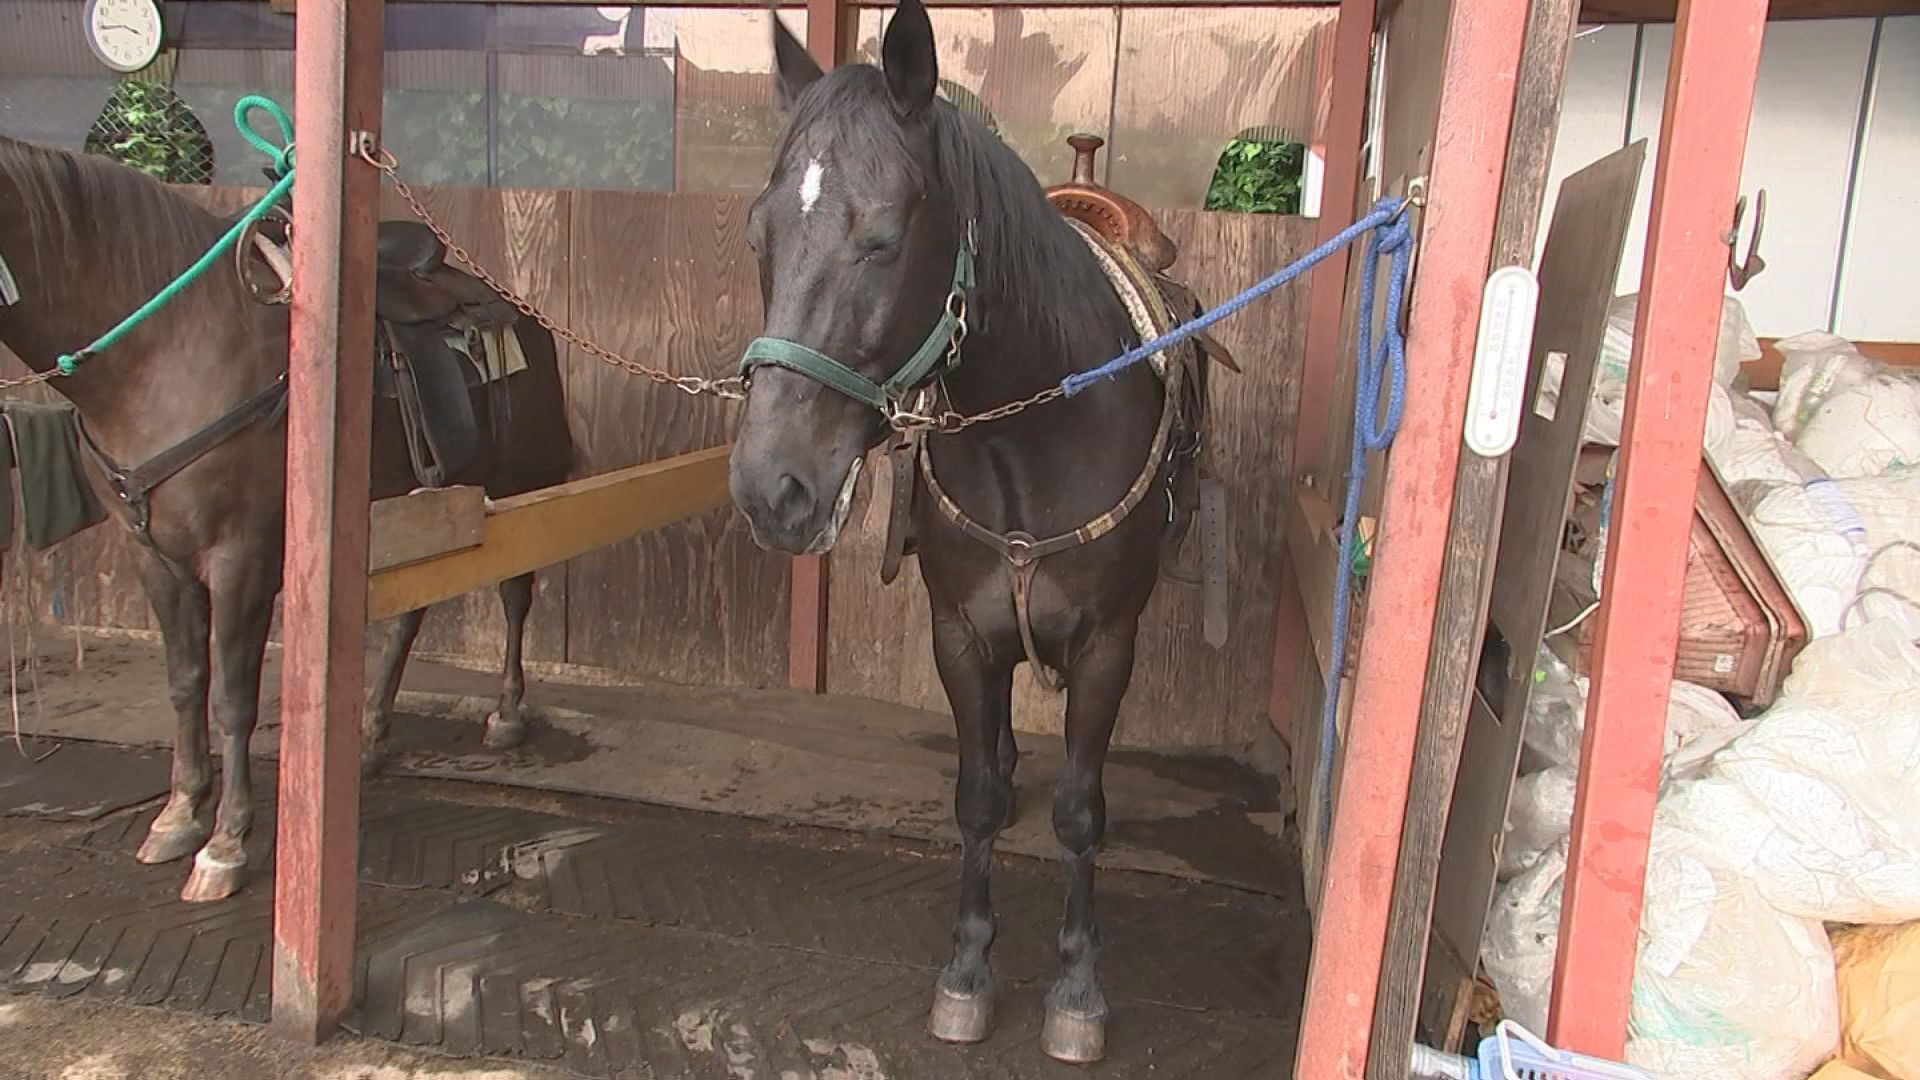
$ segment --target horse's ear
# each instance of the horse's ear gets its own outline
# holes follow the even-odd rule
[[[882,46],[883,69],[894,106],[901,115],[910,116],[928,107],[934,99],[938,76],[936,48],[929,16],[922,0],[899,0],[895,13],[887,27]]]
[[[790,110],[808,86],[823,76],[822,70],[806,49],[785,26],[777,14],[772,14],[774,52],[776,65],[775,77],[777,105],[784,111]]]

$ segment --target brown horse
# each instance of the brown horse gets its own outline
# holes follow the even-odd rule
[[[176,727],[170,796],[136,857],[155,864],[198,853],[182,899],[201,902],[228,897],[242,885],[253,801],[247,748],[257,720],[262,663],[282,573],[286,495],[284,401],[289,325],[287,308],[254,302],[231,263],[220,264],[115,345],[49,384],[72,402],[80,418],[90,481],[133,535],[142,581],[162,629]],[[135,170],[107,160],[0,138],[0,251],[15,279],[20,299],[0,309],[0,340],[36,372],[48,370],[153,296],[214,243],[232,224]],[[572,456],[552,335],[522,319],[512,329],[527,363],[498,390],[478,384],[470,389],[469,451],[446,461],[445,483],[481,484],[492,497],[514,494],[563,481]],[[392,223],[383,227],[379,309],[388,331],[418,334],[441,287],[464,276],[437,264],[437,246]],[[511,746],[523,736],[521,644],[535,578],[530,574],[500,583],[507,640],[498,712],[488,721],[488,745]],[[396,397],[375,401],[370,494],[378,499],[415,488],[420,411],[405,425]],[[425,611],[393,619],[368,697],[365,754],[375,764],[403,669]],[[221,741],[222,786],[214,811],[208,713]],[[471,290],[433,315],[451,331]]]
[[[882,41],[882,67],[846,65],[824,74],[775,20],[779,96],[790,113],[767,188],[752,207],[747,234],[759,257],[768,335],[750,345],[742,363],[751,385],[732,459],[732,494],[762,544],[795,553],[829,550],[846,517],[861,461],[903,413],[971,414],[1032,397],[1140,342],[1140,326],[1080,229],[1052,206],[1030,170],[996,136],[936,97],[937,63],[931,24],[920,0],[901,0]],[[1067,872],[1065,916],[1058,942],[1063,971],[1047,996],[1042,1049],[1063,1061],[1090,1061],[1102,1056],[1108,1008],[1095,976],[1094,863],[1107,820],[1101,773],[1118,712],[1132,673],[1138,621],[1155,586],[1162,557],[1186,525],[1205,376],[1199,347],[1175,348],[1163,383],[1142,364],[1074,395],[957,431],[952,423],[926,434],[917,472],[896,471],[914,489],[911,522],[930,603],[936,665],[953,713],[960,750],[955,812],[964,843],[953,955],[938,979],[929,1026],[944,1041],[977,1042],[989,1032],[995,983],[987,955],[996,933],[989,891],[992,843],[1014,811],[1011,688],[1018,663],[1065,675],[1067,764],[1053,798],[1053,822]],[[1172,283],[1156,280],[1130,295],[1189,309]]]

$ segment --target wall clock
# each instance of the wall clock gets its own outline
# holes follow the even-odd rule
[[[128,73],[140,70],[151,64],[161,49],[163,33],[160,9],[156,0],[86,0],[84,19],[84,29],[88,45],[103,64],[117,72]]]

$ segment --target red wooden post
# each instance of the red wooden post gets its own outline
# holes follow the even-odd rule
[[[380,180],[376,169],[352,155],[348,141],[355,132],[378,133],[381,115],[383,0],[301,0],[296,25],[297,177],[293,200],[293,267],[298,286],[293,300],[289,395],[283,681],[276,872],[273,1027],[286,1036],[313,1043],[329,1034],[350,1004],[354,956],[361,699],[363,695],[375,230]]]
[[[1616,1060],[1624,1055],[1649,841],[1656,799],[1704,425],[1725,283],[1726,241],[1739,186],[1768,0],[1680,0],[1670,63],[1609,538],[1552,996],[1549,1038],[1561,1047]]]
[[[1448,530],[1481,297],[1492,247],[1529,0],[1460,0],[1452,8],[1417,275],[1412,294],[1406,400],[1401,429],[1389,453],[1375,568],[1372,572],[1332,830],[1322,862],[1325,887],[1317,924],[1294,1075],[1315,1080],[1360,1080],[1365,1069],[1410,778],[1419,711]]]
[[[830,584],[830,564],[827,556],[794,556],[790,563],[789,686],[794,689],[823,693],[826,689]],[[857,13],[846,0],[807,0],[806,40],[811,53],[823,69],[830,69],[850,56],[852,38],[857,26]]]
[[[1335,33],[1326,127],[1321,137],[1325,148],[1318,240],[1323,243],[1350,223],[1360,178],[1360,159],[1376,12],[1374,0],[1341,0]],[[1288,486],[1320,465],[1334,373],[1341,348],[1343,304],[1351,252],[1343,251],[1326,260],[1311,273],[1300,401],[1289,459],[1293,475],[1280,478]],[[1312,647],[1290,556],[1283,556],[1280,584],[1276,599],[1276,635],[1268,705],[1270,722],[1284,737],[1293,738],[1292,723]]]

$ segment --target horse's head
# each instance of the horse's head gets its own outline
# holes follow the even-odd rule
[[[761,545],[795,553],[822,553],[832,546],[849,510],[861,460],[888,432],[884,411],[930,380],[950,344],[948,302],[971,281],[971,254],[959,255],[965,233],[937,166],[936,57],[931,25],[920,0],[902,0],[882,43],[883,68],[852,64],[825,75],[796,40],[774,19],[777,97],[789,116],[767,187],[751,209],[747,235],[758,259],[766,317],[764,336],[749,347],[744,363],[752,382],[731,462],[731,491]]]

